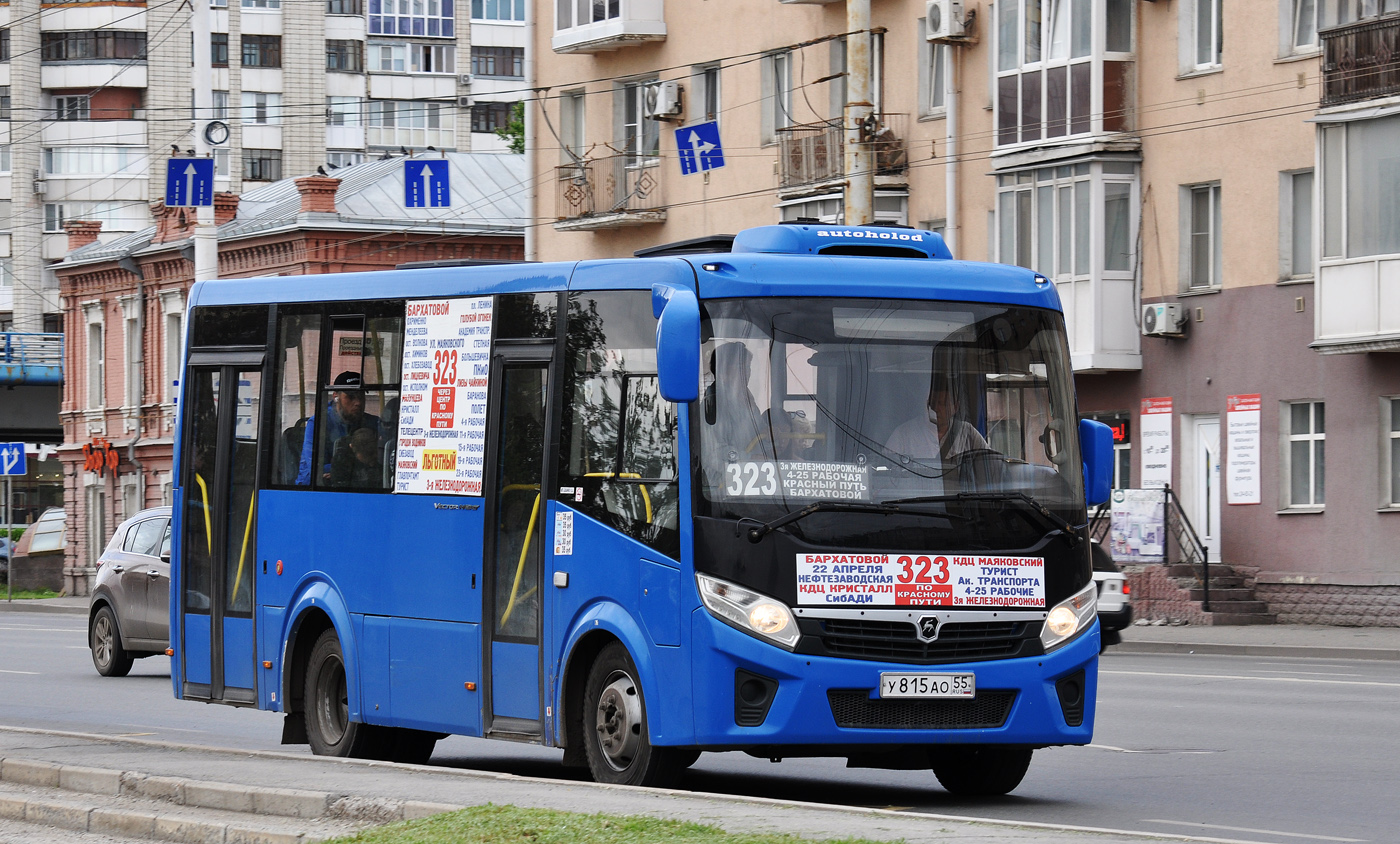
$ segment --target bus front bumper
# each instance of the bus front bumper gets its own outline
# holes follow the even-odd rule
[[[696,745],[716,749],[766,748],[777,745],[1007,744],[1037,746],[1088,744],[1092,737],[1099,645],[1098,623],[1050,654],[1017,659],[926,665],[835,658],[791,653],[713,619],[702,607],[692,616]],[[971,701],[960,699],[880,700],[878,693],[881,672],[975,674],[976,697]],[[767,686],[766,707],[757,723],[764,695],[754,695],[760,686]],[[745,680],[751,694],[742,694]],[[1072,705],[1078,689],[1079,706]]]

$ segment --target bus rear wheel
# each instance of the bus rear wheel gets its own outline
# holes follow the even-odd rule
[[[962,796],[998,796],[1008,794],[1018,786],[1027,772],[1034,750],[1027,748],[988,746],[949,746],[930,749],[930,759],[933,772],[942,786],[950,793]]]
[[[325,630],[317,639],[309,657],[304,687],[305,693],[304,717],[307,737],[314,755],[349,757],[364,757],[375,737],[373,726],[349,720],[347,680],[342,649],[335,631]]]
[[[672,785],[678,780],[687,758],[685,750],[653,746],[649,743],[645,704],[636,669],[624,646],[614,641],[600,652],[591,669],[585,686],[583,705],[580,711],[586,756],[593,779],[601,783],[663,787]]]

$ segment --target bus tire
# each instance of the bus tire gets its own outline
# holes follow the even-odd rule
[[[684,767],[684,750],[653,746],[649,743],[645,704],[636,669],[623,644],[614,641],[602,649],[592,666],[585,687],[581,714],[585,750],[592,779],[601,783],[661,787],[674,785]]]
[[[89,643],[94,665],[100,675],[106,677],[122,677],[128,674],[133,664],[132,656],[124,649],[116,620],[111,608],[103,604],[94,615],[90,626]]]
[[[409,728],[378,727],[380,748],[374,757],[386,761],[423,765],[429,762],[438,740],[438,734]]]
[[[363,758],[374,742],[374,730],[372,726],[350,720],[349,716],[347,679],[342,648],[334,629],[327,629],[320,634],[313,647],[308,662],[304,688],[305,699],[304,714],[307,739],[314,755]]]
[[[1030,748],[967,745],[935,748],[930,750],[931,767],[940,784],[951,794],[962,796],[998,796],[1008,794],[1018,786],[1027,772],[1033,752]]]

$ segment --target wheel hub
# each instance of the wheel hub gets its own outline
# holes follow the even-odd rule
[[[628,675],[622,672],[615,672],[608,680],[599,697],[595,721],[599,745],[609,766],[618,771],[623,771],[629,767],[636,755],[641,742],[642,709],[636,685]]]

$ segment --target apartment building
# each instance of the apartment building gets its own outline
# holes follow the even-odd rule
[[[217,191],[236,193],[289,176],[333,169],[405,150],[505,151],[508,145],[494,133],[509,120],[509,101],[519,100],[523,79],[525,0],[200,0],[210,4],[213,114],[200,116],[228,124],[228,140],[214,147]],[[60,330],[60,305],[51,265],[66,253],[65,221],[101,221],[104,241],[140,230],[152,223],[149,204],[165,195],[165,162],[174,151],[193,148],[190,5],[162,0],[0,1],[0,330],[31,332]]]
[[[1280,620],[1400,625],[1400,420],[1400,152],[1400,0],[995,0],[964,0],[951,38],[928,40],[928,17],[959,14],[956,2],[871,0],[869,32],[849,32],[845,2],[604,0],[537,4],[532,49],[541,96],[530,102],[536,203],[538,258],[549,260],[627,255],[642,247],[801,218],[844,223],[843,108],[848,38],[870,38],[875,119],[861,136],[874,157],[874,219],[943,232],[958,257],[1018,263],[1052,278],[1065,306],[1082,412],[1114,423],[1120,434],[1119,487],[1172,485],[1214,560],[1234,565]],[[682,175],[680,151],[694,142],[683,129],[713,120],[718,126],[725,166]],[[648,118],[669,96],[668,81],[680,87],[679,107]],[[1148,454],[1139,440],[1146,427],[1163,446]]]

